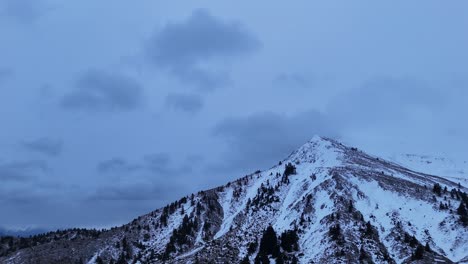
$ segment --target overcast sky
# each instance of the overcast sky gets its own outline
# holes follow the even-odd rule
[[[82,227],[107,227],[123,223],[187,194],[222,184],[255,170],[269,167],[316,134],[336,138],[384,157],[398,153],[415,153],[462,157],[468,153],[468,28],[468,1],[293,1],[157,1],[153,0],[121,1],[0,0],[0,226],[10,228],[31,226],[47,228]]]

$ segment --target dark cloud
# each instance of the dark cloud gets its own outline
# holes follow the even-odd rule
[[[107,160],[100,162],[97,166],[97,171],[101,173],[114,173],[127,172],[131,172],[136,170],[140,168],[138,165],[135,165],[130,163],[124,159],[120,158],[112,158],[114,159]]]
[[[373,125],[379,122],[391,123],[405,118],[419,109],[426,109],[432,112],[437,112],[448,103],[449,91],[450,88],[443,87],[439,87],[417,80],[409,78],[393,78],[379,77],[366,82],[361,86],[342,93],[331,100],[327,108],[328,119],[341,123],[344,126],[349,127]]]
[[[289,116],[273,113],[258,113],[242,118],[227,118],[216,125],[213,133],[227,143],[227,151],[224,164],[216,164],[219,169],[230,170],[240,167],[251,170],[264,168],[273,164],[316,134],[323,136],[339,138],[344,137],[349,133],[358,133],[364,129],[371,128],[384,133],[404,133],[424,135],[430,133],[424,129],[431,126],[434,121],[447,127],[454,124],[459,124],[454,130],[463,131],[466,126],[446,114],[455,112],[449,109],[459,109],[468,98],[468,93],[464,92],[463,84],[455,86],[431,84],[409,78],[374,78],[360,86],[341,93],[331,99],[324,112],[310,111]],[[454,100],[456,94],[460,99]]]
[[[112,173],[117,174],[137,172],[143,175],[146,172],[151,172],[166,173],[175,171],[170,167],[171,159],[168,153],[157,153],[155,154],[148,155],[137,162],[132,162],[127,160],[123,158],[114,158],[100,162],[96,167],[98,172],[103,173]]]
[[[169,186],[163,183],[156,184],[150,183],[130,183],[126,184],[108,184],[108,185],[99,187],[93,195],[88,198],[91,200],[97,200],[101,201],[112,200],[123,200],[130,201],[153,200],[166,199],[171,193],[176,186]]]
[[[91,200],[131,200],[164,200],[169,197],[173,197],[175,191],[181,195],[185,194],[187,187],[184,182],[180,182],[182,174],[186,174],[191,173],[195,162],[200,162],[201,157],[190,156],[175,165],[168,153],[154,153],[156,154],[147,155],[134,163],[122,158],[115,158],[101,162],[97,166],[97,170],[103,175],[110,175],[115,176],[112,181],[108,181],[101,184],[93,194],[88,198]]]
[[[23,142],[22,145],[25,148],[31,151],[40,153],[49,156],[57,156],[61,154],[63,146],[63,142],[62,141],[49,138],[41,138],[31,141]]]
[[[44,173],[50,170],[46,162],[41,160],[31,160],[29,161],[17,161],[6,163],[0,164],[0,180],[3,182],[28,182],[32,180],[36,179],[38,173]]]
[[[214,130],[214,134],[227,142],[227,149],[229,150],[226,155],[227,166],[232,168],[239,167],[252,170],[271,166],[308,140],[315,134],[333,136],[337,136],[339,132],[336,125],[329,122],[322,113],[315,111],[311,111],[289,116],[269,112],[256,114],[243,118],[229,118],[224,120],[217,125]]]
[[[183,111],[184,112],[195,113],[201,110],[203,106],[203,102],[200,96],[193,94],[179,94],[171,93],[173,94],[169,94],[166,98],[166,105],[177,110]]]
[[[215,88],[229,83],[229,78],[227,74],[222,72],[214,72],[203,68],[199,64],[216,59],[225,59],[238,57],[252,52],[259,48],[260,45],[258,40],[240,24],[235,22],[225,22],[213,16],[207,10],[199,9],[194,11],[190,17],[185,21],[180,23],[169,23],[166,25],[152,37],[147,45],[146,51],[149,58],[155,65],[166,69],[183,81],[193,83],[202,88],[209,89]]]
[[[153,154],[145,156],[144,159],[143,163],[147,169],[154,172],[163,173],[167,173],[172,171],[174,170],[170,167],[171,165],[171,159],[168,153],[157,153],[157,154]]]
[[[127,111],[135,109],[139,107],[143,104],[143,89],[137,81],[129,77],[118,74],[112,74],[101,71],[92,70],[85,73],[77,80],[73,91],[62,98],[61,104],[65,109],[74,110],[97,111]]]
[[[42,0],[4,0],[0,2],[0,16],[2,15],[15,21],[22,23],[31,23],[35,21],[46,13],[51,8]]]

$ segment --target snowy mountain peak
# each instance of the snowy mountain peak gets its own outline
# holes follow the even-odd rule
[[[293,152],[291,154],[286,160],[287,161],[295,163],[305,162],[308,163],[317,163],[324,167],[328,167],[339,166],[344,157],[343,156],[344,151],[347,147],[336,141],[332,139],[318,136],[314,136],[314,137],[303,145]]]
[[[0,238],[0,263],[30,263],[31,258],[36,263],[123,263],[345,263],[468,263],[468,190],[465,186],[442,177],[421,173],[392,162],[370,155],[353,147],[348,147],[332,139],[315,136],[279,164],[265,171],[258,171],[222,186],[186,196],[164,207],[137,218],[127,225],[103,231],[74,229],[50,233],[28,239]]]

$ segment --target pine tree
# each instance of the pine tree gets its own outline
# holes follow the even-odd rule
[[[353,202],[351,199],[349,202],[348,208],[348,212],[350,212],[350,214],[353,210],[354,209]]]
[[[437,194],[438,196],[442,196],[441,195],[442,188],[439,183],[435,183],[433,187],[433,192]]]
[[[104,264],[104,263],[101,257],[99,256],[98,255],[95,261],[95,264]]]
[[[341,229],[340,224],[336,224],[335,226],[330,226],[329,230],[329,234],[333,241],[339,241],[341,237]]]
[[[359,258],[360,262],[364,262],[365,260],[369,259],[369,256],[365,250],[363,246],[364,245],[361,245],[359,253]]]
[[[240,263],[241,264],[250,264],[250,262],[248,256],[246,255],[242,260]]]
[[[278,246],[277,235],[272,226],[271,225],[267,227],[267,228],[263,234],[262,238],[260,242],[259,254],[270,255],[274,256],[272,257],[277,257],[279,251]]]
[[[464,202],[460,202],[460,204],[457,210],[457,213],[461,216],[465,216],[467,215],[467,211],[463,203]]]
[[[287,252],[298,251],[299,247],[298,244],[299,238],[296,231],[294,230],[287,230],[289,231],[284,231],[281,235],[281,246],[283,249],[283,250]]]
[[[460,220],[464,226],[468,226],[468,213],[466,208],[463,202],[464,201],[461,201],[459,206],[457,210],[458,215],[460,216]]]
[[[418,245],[418,246],[415,251],[412,257],[413,260],[419,260],[423,259],[425,249],[424,248],[422,245]]]
[[[432,251],[430,247],[428,242],[426,242],[425,247],[425,251],[430,252]]]
[[[125,260],[125,256],[123,252],[122,252],[119,257],[116,263],[117,264],[127,264],[127,261]]]

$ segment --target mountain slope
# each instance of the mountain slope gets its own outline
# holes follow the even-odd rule
[[[413,170],[430,174],[442,176],[451,180],[455,182],[461,182],[466,186],[468,183],[468,161],[464,160],[457,160],[441,157],[427,155],[407,154],[390,157],[392,158],[389,159],[401,165],[413,169]]]
[[[468,203],[465,187],[444,178],[412,171],[397,164],[372,156],[331,139],[315,137],[271,169],[256,172],[217,188],[190,195],[165,207],[139,217],[127,225],[103,231],[83,230],[69,230],[21,240],[17,239],[1,240],[0,259],[1,263],[94,263],[115,261],[121,263],[237,263],[241,262],[308,263],[450,263],[458,261],[468,262],[468,229],[463,224],[457,212],[460,205]]]

